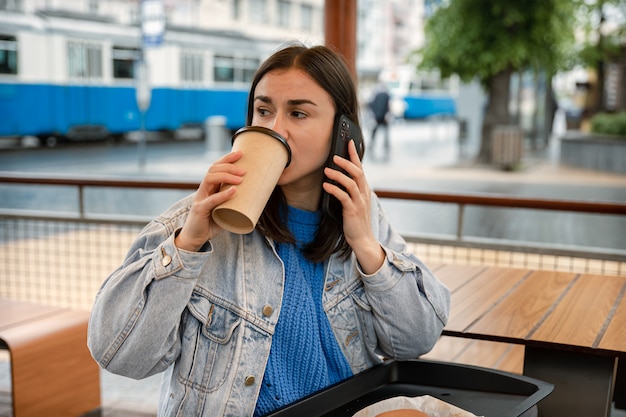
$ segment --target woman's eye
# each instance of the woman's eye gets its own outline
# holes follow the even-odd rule
[[[292,116],[296,118],[302,118],[306,117],[306,113],[299,111],[292,111]]]
[[[257,108],[256,113],[261,116],[265,116],[269,114],[269,110],[268,110],[264,108]]]

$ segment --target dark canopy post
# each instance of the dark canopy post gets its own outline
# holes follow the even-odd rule
[[[325,42],[327,46],[334,48],[344,56],[355,80],[357,80],[356,73],[356,33],[357,11],[357,0],[325,0]]]

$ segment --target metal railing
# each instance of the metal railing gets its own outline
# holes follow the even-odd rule
[[[91,302],[103,280],[120,264],[136,235],[152,216],[132,216],[91,214],[86,210],[85,190],[90,187],[102,187],[118,189],[129,188],[160,190],[195,190],[199,184],[194,182],[145,179],[121,179],[66,176],[44,177],[34,174],[0,172],[0,184],[22,184],[75,187],[78,191],[76,212],[57,212],[45,210],[0,209],[0,296],[78,308],[90,308]],[[517,208],[626,216],[626,204],[615,202],[590,202],[566,200],[504,197],[490,195],[407,192],[380,189],[375,191],[381,199],[449,204],[457,206],[456,233],[450,237],[405,234],[411,250],[428,264],[453,263],[476,264],[599,273],[613,275],[626,275],[626,250],[610,249],[563,247],[551,245],[527,244],[499,239],[474,238],[464,235],[465,207],[478,206],[518,209]]]

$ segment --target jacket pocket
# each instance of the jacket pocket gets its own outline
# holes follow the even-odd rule
[[[182,338],[181,356],[176,366],[177,370],[176,375],[182,384],[206,393],[217,390],[226,380],[230,372],[236,350],[238,332],[241,321],[241,317],[222,306],[194,293],[185,312],[182,322]]]

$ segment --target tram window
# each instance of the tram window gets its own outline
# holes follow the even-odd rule
[[[134,64],[140,53],[139,49],[133,48],[113,47],[112,53],[113,65],[113,78],[130,79],[134,78]]]
[[[231,82],[247,83],[251,81],[256,70],[260,64],[260,60],[255,58],[247,58],[227,56],[214,56],[214,82]]]
[[[235,82],[235,79],[234,57],[219,56],[215,56],[214,61],[214,78],[215,82]]]
[[[240,81],[247,82],[251,82],[253,77],[256,70],[260,64],[260,59],[243,58],[243,66],[242,70],[243,74],[243,79]]]
[[[181,77],[183,81],[192,82],[201,82],[203,79],[202,73],[203,71],[203,58],[201,54],[193,53],[183,53],[181,59]]]
[[[70,77],[85,78],[102,78],[102,50],[100,45],[94,44],[75,42],[68,42],[68,69]]]
[[[17,43],[16,38],[12,36],[8,36],[0,35],[0,74],[17,74]]]

